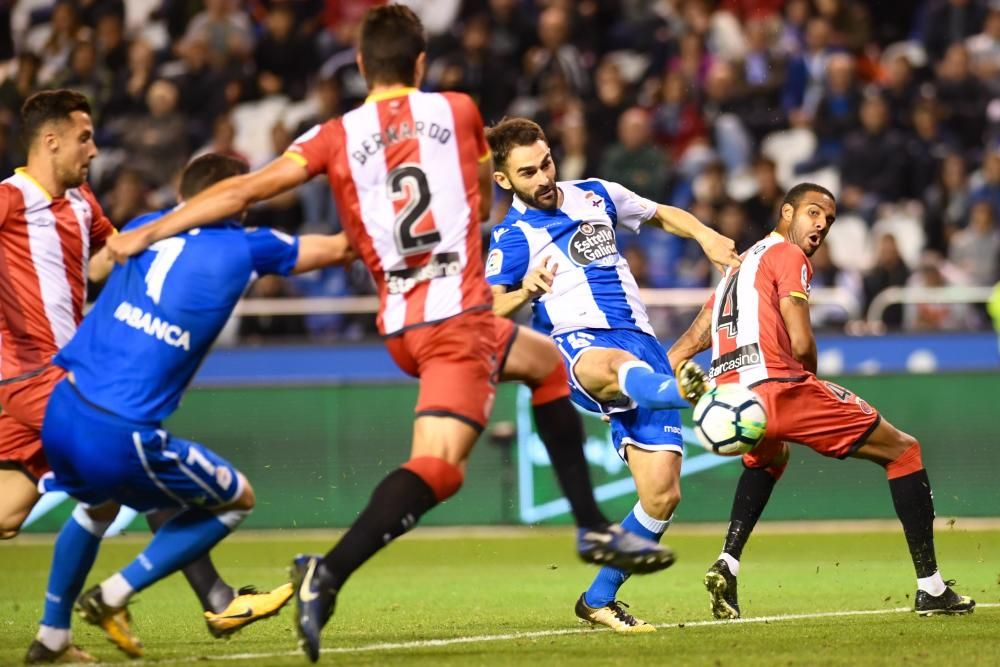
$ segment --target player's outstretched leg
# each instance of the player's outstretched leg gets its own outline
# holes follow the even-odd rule
[[[54,545],[52,563],[46,593],[43,617],[36,637],[29,648],[25,660],[26,664],[41,664],[61,662],[97,662],[95,658],[72,643],[70,626],[73,604],[80,592],[97,555],[102,537],[116,515],[119,508],[115,504],[89,510],[78,504],[61,530]]]
[[[208,631],[216,638],[226,637],[257,621],[276,615],[291,597],[293,590],[291,584],[286,583],[270,591],[258,592],[252,585],[235,589],[226,583],[216,569],[209,552],[200,558],[183,568],[182,572],[201,603]],[[179,509],[166,509],[147,514],[147,522],[154,533],[167,521],[178,513]]]
[[[917,588],[914,610],[919,616],[944,615],[961,615],[971,613],[977,605],[972,598],[957,594],[951,587],[955,584],[954,580],[944,581],[937,566],[933,532],[934,509],[930,483],[922,462],[919,442],[882,419],[863,445],[853,455],[857,457],[873,460],[885,467],[894,507],[903,529],[917,577]]]
[[[704,584],[710,596],[710,608],[715,619],[740,619],[737,586],[737,580],[742,552],[771,495],[775,485],[787,466],[789,455],[788,446],[782,442],[765,440],[756,447],[752,453],[743,457],[744,470],[738,482],[734,496],[729,525],[723,549],[717,560],[709,569],[704,578]]]

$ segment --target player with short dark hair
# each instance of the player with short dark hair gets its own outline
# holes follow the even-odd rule
[[[296,238],[267,228],[245,230],[238,220],[230,218],[163,240],[113,271],[99,298],[71,341],[55,356],[54,365],[65,373],[49,397],[41,436],[52,472],[43,482],[45,491],[63,491],[110,519],[123,504],[141,511],[172,510],[144,551],[130,564],[78,598],[76,606],[85,620],[100,627],[117,647],[133,658],[142,655],[142,646],[131,630],[127,605],[132,594],[204,557],[211,547],[235,529],[255,504],[253,491],[246,479],[228,462],[201,444],[178,438],[163,429],[162,423],[177,408],[180,398],[249,283],[257,275],[299,273],[342,262],[351,256],[345,243],[333,237],[308,235]],[[69,612],[96,558],[97,546],[64,539],[66,528],[54,547],[52,573],[46,593],[46,615],[38,638],[29,649],[27,663],[62,661],[61,647],[69,643]],[[210,627],[223,634],[277,611],[292,596],[289,584],[273,593],[274,603],[265,611],[247,605],[230,615],[206,615]],[[224,155],[205,155],[188,166],[189,185],[246,172],[246,163]],[[68,523],[99,541],[108,525],[75,513]],[[150,224],[166,212],[160,211],[132,220],[126,230]],[[60,624],[49,625],[48,616],[59,616]]]
[[[885,469],[896,513],[901,522],[918,580],[914,611],[921,615],[970,613],[976,601],[954,592],[938,571],[933,538],[934,512],[930,484],[921,459],[921,446],[916,439],[894,427],[861,397],[840,386],[817,378],[817,349],[810,322],[808,299],[812,269],[809,259],[825,239],[836,216],[836,202],[830,191],[813,183],[801,183],[786,193],[775,231],[745,252],[739,269],[729,269],[687,332],[678,339],[667,355],[674,368],[705,349],[712,348],[712,376],[718,384],[735,383],[751,388],[760,396],[768,416],[765,439],[743,458],[744,469],[736,488],[728,531],[722,552],[705,577],[715,618],[740,618],[737,583],[742,551],[779,478],[787,467],[790,451],[787,442],[800,443],[825,456],[839,458],[854,457],[874,461]]]
[[[297,603],[297,628],[309,659],[318,660],[321,631],[332,615],[338,594],[352,573],[389,542],[412,528],[423,514],[458,491],[464,479],[464,464],[492,409],[499,360],[508,355],[507,370],[514,373],[519,360],[531,362],[531,354],[514,354],[514,350],[531,344],[531,336],[515,336],[513,326],[498,321],[491,311],[492,294],[484,278],[479,222],[490,214],[492,161],[479,113],[469,96],[458,93],[423,93],[416,90],[427,66],[423,28],[415,14],[406,6],[392,5],[370,9],[362,25],[358,64],[371,90],[365,105],[306,132],[280,157],[258,171],[220,183],[154,225],[121,235],[113,249],[123,255],[134,254],[153,242],[296,187],[322,172],[329,178],[347,238],[374,277],[381,300],[376,324],[399,368],[420,380],[410,460],[384,478],[351,528],[325,556],[299,556],[294,562]],[[578,436],[556,448],[551,461],[572,500],[578,523],[578,553],[589,562],[614,562],[635,571],[663,569],[674,561],[671,550],[607,524],[594,503]],[[539,383],[534,398],[547,404],[560,397],[547,389],[563,384],[543,362],[521,370],[526,381]]]
[[[492,232],[485,273],[494,293],[494,312],[506,317],[531,301],[535,329],[551,336],[562,354],[574,402],[582,408],[605,415],[610,421],[614,448],[628,464],[640,499],[621,526],[657,542],[669,525],[680,498],[679,480],[683,447],[678,409],[689,407],[686,398],[680,395],[663,349],[656,338],[626,260],[618,252],[616,230],[624,227],[637,232],[644,223],[698,241],[714,263],[738,264],[733,242],[706,227],[687,212],[644,199],[618,184],[598,179],[557,182],[555,165],[542,128],[525,118],[507,118],[488,130],[487,136],[496,160],[495,182],[515,194],[511,210]],[[633,616],[614,598],[629,574],[616,567],[603,567],[590,588],[577,601],[575,612],[580,619],[609,627],[619,632],[651,632],[656,627]],[[678,372],[693,378],[705,377],[693,362]]]

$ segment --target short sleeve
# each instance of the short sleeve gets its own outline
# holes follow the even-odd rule
[[[777,289],[777,296],[779,300],[787,296],[794,296],[805,300],[809,300],[810,284],[812,273],[812,268],[807,258],[800,248],[788,242],[784,242],[771,247],[762,258],[762,265],[766,266]]]
[[[326,171],[328,162],[332,154],[332,143],[331,138],[334,133],[334,124],[338,120],[332,120],[320,125],[315,125],[297,138],[293,142],[283,153],[284,157],[291,159],[305,168],[311,177]]]
[[[10,191],[9,186],[3,185],[5,186],[0,187],[0,229],[2,229],[6,222],[10,211],[10,196],[9,198]]]
[[[489,285],[500,285],[509,286],[519,284],[523,279],[527,271],[530,257],[530,253],[527,241],[523,233],[516,228],[502,223],[492,230],[490,247],[486,262],[485,276]]]
[[[299,238],[269,228],[247,229],[246,238],[250,249],[254,271],[259,275],[271,274],[284,275],[290,274],[298,259],[299,243]]]
[[[643,223],[647,222],[655,215],[657,208],[657,203],[636,194],[618,183],[607,181],[601,181],[615,209],[618,223],[633,231],[637,231]]]
[[[478,108],[470,97],[462,93],[449,92],[444,94],[452,108],[457,126],[463,128],[474,144],[476,157],[481,164],[490,158],[492,154],[485,136],[484,124]]]
[[[92,213],[89,242],[92,254],[102,248],[109,237],[116,233],[116,229],[104,212],[101,206],[88,186],[85,185],[81,187],[81,192],[91,208]]]

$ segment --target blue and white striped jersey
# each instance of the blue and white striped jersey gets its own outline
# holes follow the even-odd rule
[[[619,225],[635,232],[656,213],[656,204],[615,183],[598,179],[564,181],[557,184],[563,195],[562,207],[552,211],[529,208],[515,196],[512,207],[505,218],[492,231],[490,249],[486,264],[486,278],[491,285],[517,286],[530,271],[550,258],[558,265],[551,292],[532,303],[535,329],[554,336],[582,329],[624,329],[640,331],[654,335],[644,306],[639,299],[638,288],[625,259],[619,254],[615,235]]]

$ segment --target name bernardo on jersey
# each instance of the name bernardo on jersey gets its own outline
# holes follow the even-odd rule
[[[434,122],[428,123],[418,120],[411,124],[407,122],[403,122],[398,125],[387,125],[383,131],[371,135],[370,140],[361,140],[361,150],[355,150],[351,152],[351,157],[361,165],[365,164],[369,156],[373,156],[387,147],[408,139],[424,137],[434,140],[443,145],[447,143],[452,137],[452,131]]]
[[[569,244],[569,254],[572,260],[583,267],[598,262],[610,265],[618,262],[618,253],[614,230],[609,226],[601,224],[582,223],[570,239]]]
[[[114,312],[114,318],[133,328],[157,339],[175,348],[182,348],[186,351],[190,351],[190,335],[189,331],[182,329],[178,326],[154,316],[127,302],[122,301]]]

